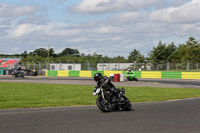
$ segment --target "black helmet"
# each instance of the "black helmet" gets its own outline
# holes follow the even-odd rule
[[[96,82],[102,79],[102,74],[100,73],[95,73],[94,75],[94,79]]]
[[[17,66],[19,67],[16,69],[21,70],[21,66]]]

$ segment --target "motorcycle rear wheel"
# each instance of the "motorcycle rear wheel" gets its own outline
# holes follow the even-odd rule
[[[103,112],[110,112],[111,110],[111,109],[108,103],[106,103],[104,99],[102,97],[98,97],[96,100],[97,107]]]

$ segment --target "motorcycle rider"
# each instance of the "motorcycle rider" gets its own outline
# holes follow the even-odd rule
[[[120,97],[120,93],[119,94],[120,90],[113,85],[110,80],[107,76],[102,76],[102,74],[101,73],[97,73],[94,75],[94,79],[97,83],[97,86],[95,87],[93,91],[93,95],[96,95],[97,90],[102,86],[102,88],[107,89],[112,93],[110,94],[116,95],[114,96]],[[117,95],[118,93],[119,95]]]
[[[128,69],[127,74],[133,74],[134,77],[135,75],[135,73],[130,69]]]
[[[17,69],[14,70],[14,75],[18,75],[21,70],[21,66],[18,66]]]
[[[17,67],[13,72],[13,76],[18,77],[22,77],[23,79],[24,75],[24,72],[21,67],[22,66],[17,66]]]
[[[17,70],[17,74],[21,73],[21,69],[22,71],[21,66],[18,66]]]

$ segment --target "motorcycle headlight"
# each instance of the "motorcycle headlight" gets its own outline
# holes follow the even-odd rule
[[[100,92],[100,88],[99,87],[96,91],[96,95],[97,94]]]

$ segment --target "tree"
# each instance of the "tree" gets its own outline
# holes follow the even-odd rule
[[[78,50],[76,49],[67,48],[65,49],[60,53],[59,52],[59,56],[70,56],[68,55],[75,56],[80,56],[80,54]]]
[[[165,57],[166,56],[165,58],[169,61],[175,60],[174,59],[174,54],[177,50],[177,45],[176,47],[173,41],[171,44],[167,45],[165,49],[165,55],[166,53]]]
[[[199,45],[197,40],[195,38],[191,37],[190,36],[187,42],[186,40],[186,59],[192,61],[196,61],[196,59],[199,59],[195,57],[200,57],[198,56],[200,52],[198,48],[198,44]]]
[[[128,57],[128,61],[131,62],[139,60],[138,59],[141,55],[139,51],[135,49],[132,51],[131,51]]]
[[[44,48],[40,48],[35,50],[30,54],[37,55],[43,57],[48,57],[48,50],[47,50]]]
[[[170,60],[171,59],[172,59],[173,52],[174,53],[177,49],[177,48],[173,42],[171,44],[167,45],[162,43],[162,41],[159,41],[158,46],[153,48],[153,49],[150,54],[150,59],[155,62],[160,63],[164,63]]]
[[[186,41],[186,44],[183,44],[179,45],[179,46],[176,51],[175,53],[174,51],[173,57],[176,61],[177,62],[186,62],[188,60],[194,62],[200,62],[200,45],[198,41],[194,38],[193,37],[189,37],[188,41]]]
[[[113,57],[113,59],[111,59],[111,62],[124,63],[128,62],[127,61],[123,56],[116,56],[118,57]]]
[[[28,52],[27,51],[23,51],[25,52],[20,55],[24,58],[26,58],[28,54]]]
[[[57,57],[57,54],[55,54],[53,48],[50,48],[49,51],[49,56],[52,57]]]

